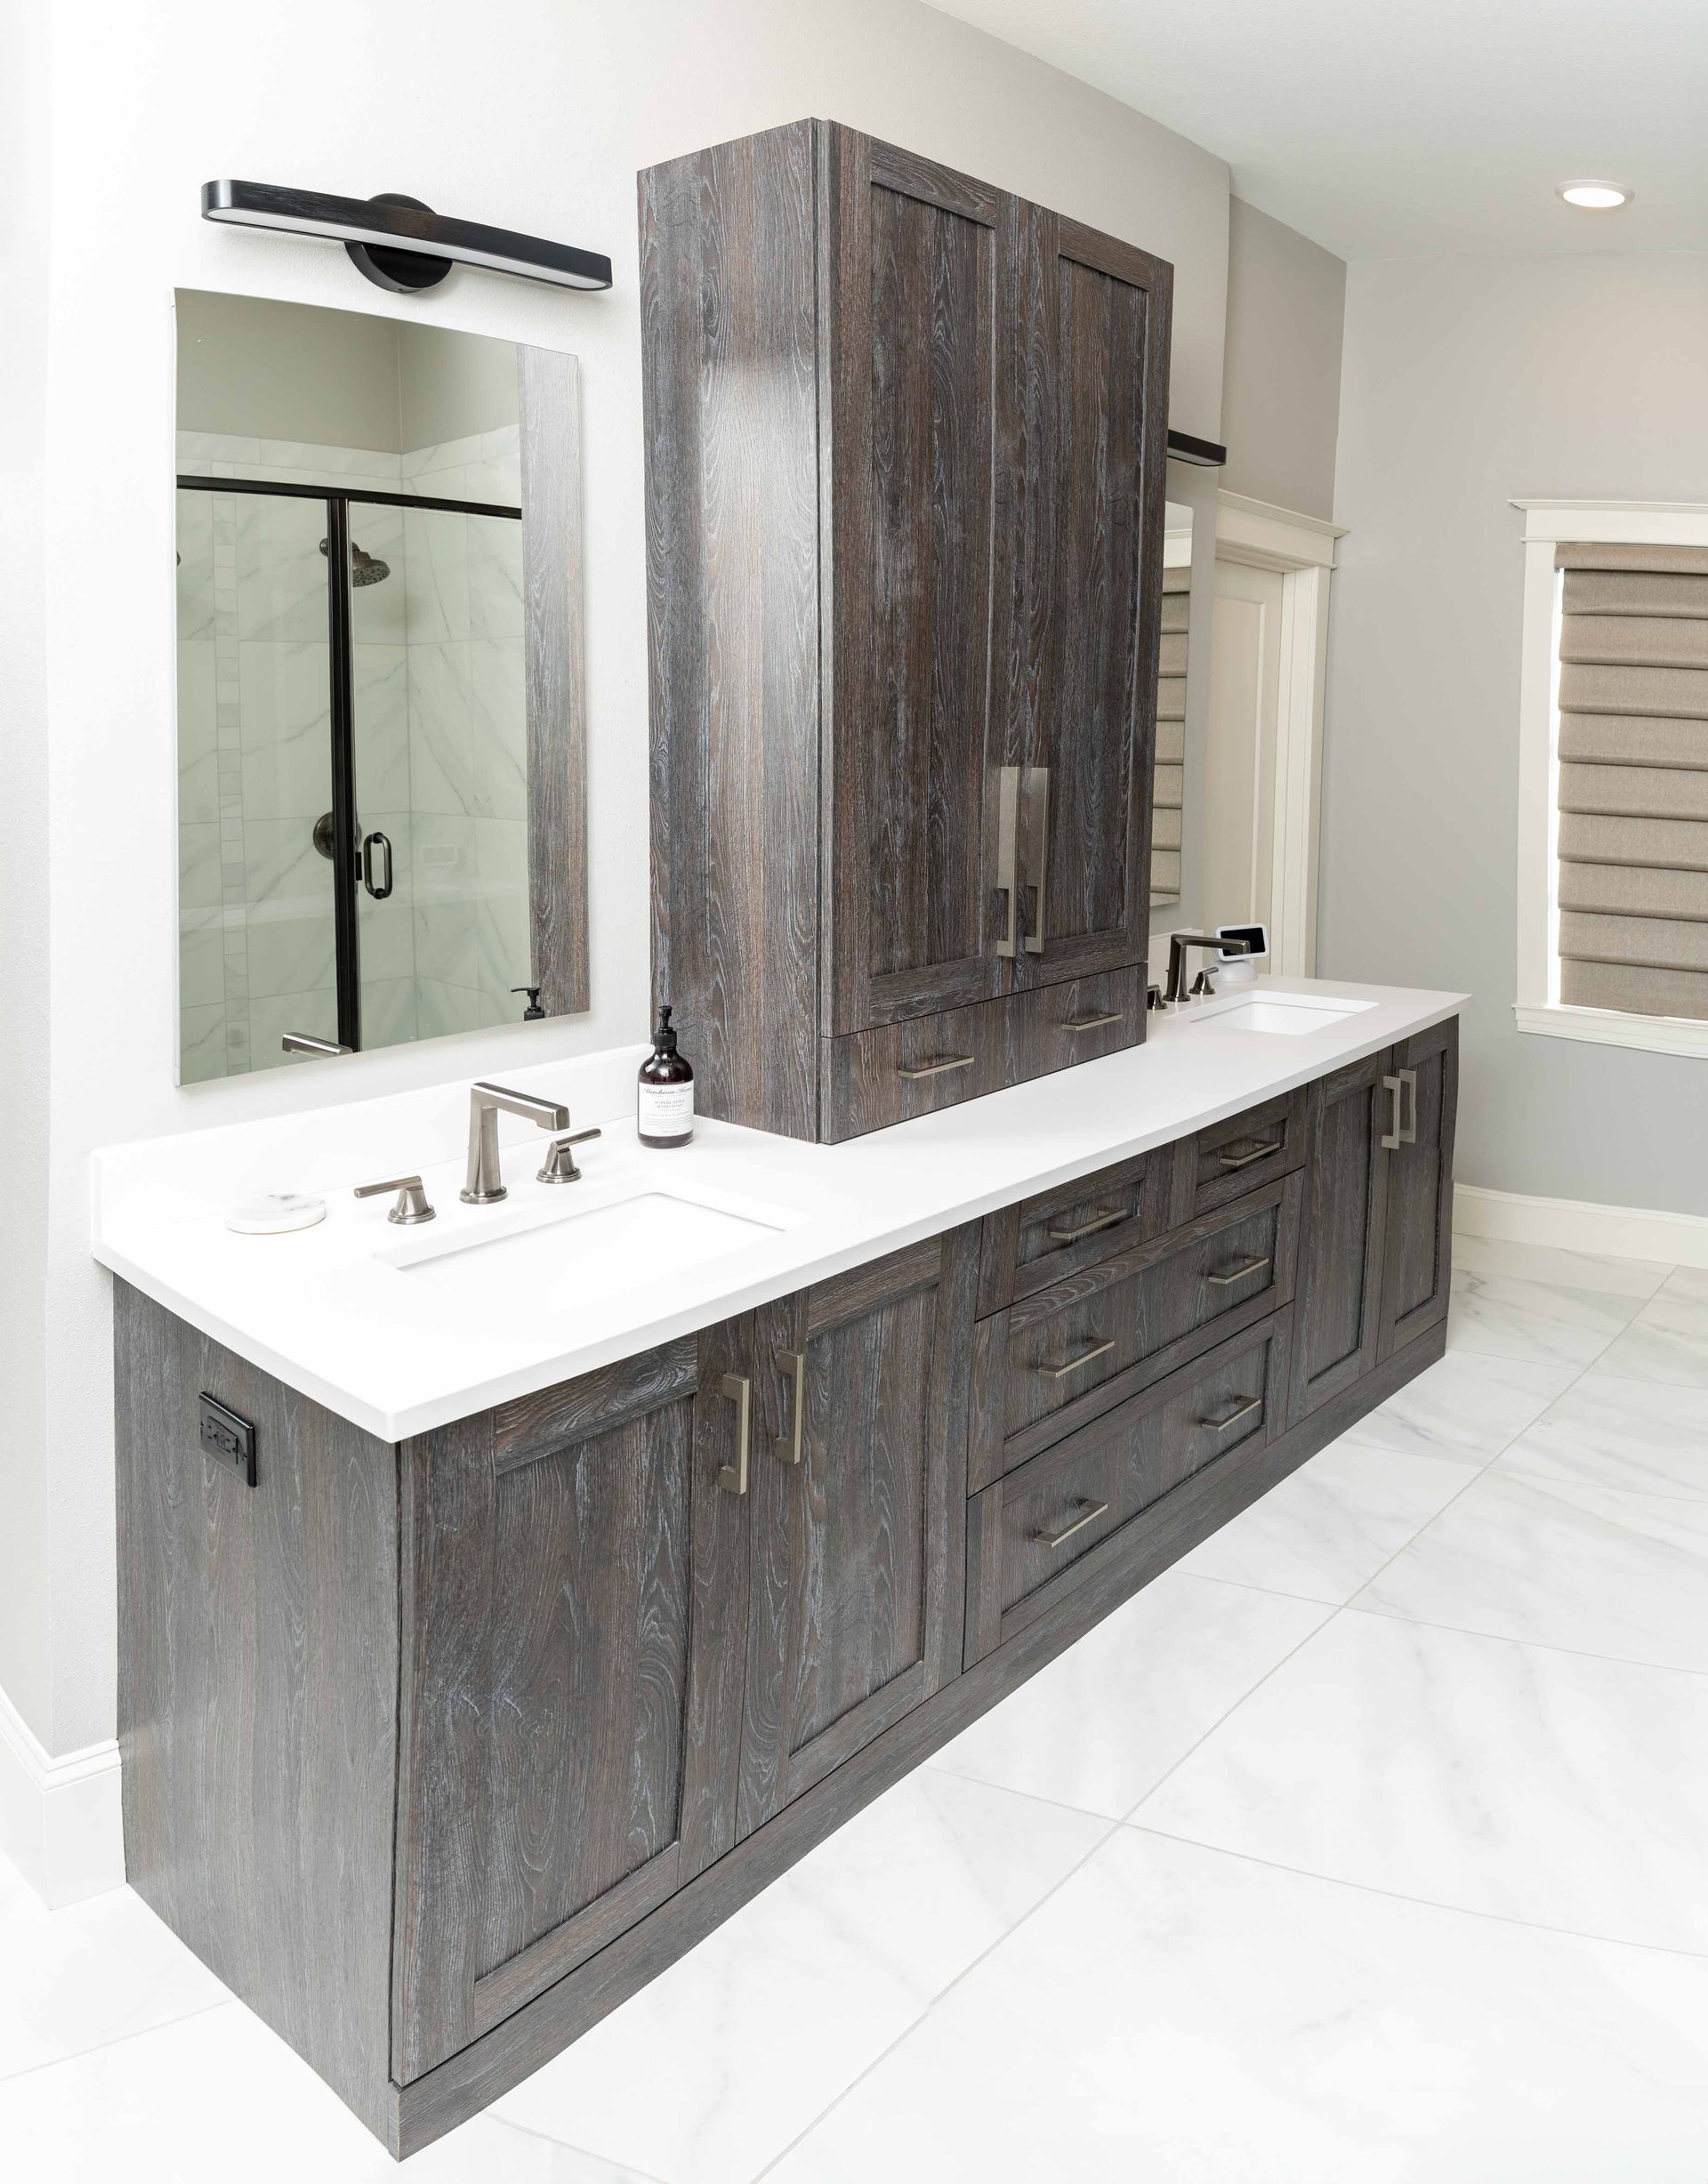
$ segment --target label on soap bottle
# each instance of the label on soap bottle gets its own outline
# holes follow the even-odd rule
[[[638,1129],[643,1136],[657,1139],[686,1138],[691,1135],[694,1118],[693,1083],[657,1085],[642,1082],[638,1088]]]

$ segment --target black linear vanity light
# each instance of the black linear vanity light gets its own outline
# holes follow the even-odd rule
[[[612,286],[609,257],[558,243],[437,214],[419,200],[388,191],[367,200],[244,181],[222,180],[204,183],[201,195],[202,216],[208,221],[310,235],[342,241],[358,270],[375,284],[396,293],[417,292],[442,281],[455,262],[574,290],[605,290]]]
[[[1221,467],[1227,463],[1227,450],[1225,446],[1170,429],[1167,435],[1167,454],[1171,459],[1202,467]]]

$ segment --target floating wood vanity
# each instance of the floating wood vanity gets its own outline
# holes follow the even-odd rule
[[[396,2153],[423,2146],[516,2083],[655,1974],[890,1784],[1444,1350],[1457,1019],[1452,1018],[1206,1126],[582,1375],[391,1443],[308,1399],[124,1281],[118,1286],[121,1721],[127,1854],[133,1883],[202,1958],[294,2045]],[[255,1427],[255,1485],[198,1439],[204,1391]]]

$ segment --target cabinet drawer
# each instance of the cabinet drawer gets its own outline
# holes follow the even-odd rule
[[[1136,965],[823,1041],[821,1142],[837,1142],[1133,1045],[1145,1036],[1145,969]]]
[[[1296,1173],[1154,1240],[1122,1251],[979,1322],[974,1336],[969,1481],[974,1491],[1165,1374],[1291,1300],[1302,1181]]]
[[[969,1505],[968,1662],[1016,1634],[1084,1579],[1100,1559],[1125,1551],[1152,1507],[1193,1475],[1241,1450],[1265,1446],[1285,1424],[1285,1374],[1290,1343],[1284,1311],[1124,1403],[978,1494]]]
[[[1172,1221],[1176,1225],[1240,1197],[1254,1189],[1301,1166],[1305,1157],[1305,1108],[1308,1087],[1301,1087],[1200,1131],[1177,1144]]]
[[[987,1217],[982,1227],[979,1312],[986,1315],[1163,1232],[1166,1229],[1176,1148],[1168,1145],[1029,1198]]]

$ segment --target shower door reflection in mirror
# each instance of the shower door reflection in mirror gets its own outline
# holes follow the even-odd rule
[[[364,315],[180,292],[178,449],[180,1082],[278,1065],[292,1034],[355,1051],[587,1006],[575,363],[567,356]]]

